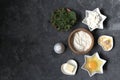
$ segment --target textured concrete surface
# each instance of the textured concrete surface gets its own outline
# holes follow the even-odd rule
[[[119,80],[120,78],[119,73],[120,75],[120,61],[119,63],[120,57],[120,4],[120,0],[0,0],[0,80]],[[75,28],[83,27],[87,28],[87,26],[81,23],[81,21],[85,16],[85,10],[87,9],[92,10],[96,8],[99,7],[102,13],[108,17],[104,23],[104,30],[96,30],[92,32],[95,37],[95,43],[97,43],[97,39],[100,35],[105,34],[106,34],[110,35],[114,37],[114,43],[115,41],[114,48],[109,52],[107,52],[103,51],[101,47],[96,44],[95,45],[93,49],[87,54],[91,55],[97,51],[100,53],[100,57],[107,60],[107,64],[104,67],[104,73],[105,74],[101,75],[98,74],[90,78],[87,72],[83,70],[80,68],[81,66],[84,62],[84,55],[78,55],[72,54],[72,52],[69,48],[67,44],[67,40],[68,36],[72,30],[77,29]],[[56,9],[61,7],[66,7],[70,8],[75,11],[78,15],[78,21],[76,25],[70,30],[67,32],[59,32],[54,29],[49,22],[51,14]],[[77,60],[79,67],[77,73],[75,76],[67,76],[62,74],[60,70],[60,66],[64,63],[71,58]],[[53,47],[56,42],[63,42],[66,46],[66,51],[61,55],[54,54]]]

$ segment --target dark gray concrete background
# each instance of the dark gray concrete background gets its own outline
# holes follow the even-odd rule
[[[120,78],[120,45],[120,0],[0,0],[0,80],[119,80]],[[97,51],[100,53],[100,57],[107,60],[107,64],[104,67],[104,74],[102,75],[97,74],[94,76],[90,78],[87,72],[83,70],[80,68],[84,62],[84,55],[78,55],[72,54],[72,52],[69,48],[67,43],[67,39],[71,31],[72,31],[77,28],[82,27],[88,28],[87,27],[87,26],[81,23],[82,20],[85,16],[85,10],[92,10],[96,8],[100,8],[101,12],[108,17],[104,23],[104,29],[102,30],[96,30],[92,32],[95,38],[95,45],[93,49],[87,54],[91,55]],[[50,18],[51,15],[54,10],[62,7],[66,7],[71,9],[75,11],[78,15],[78,21],[74,27],[73,25],[73,28],[67,32],[59,32],[55,29],[53,28],[49,22]],[[77,61],[79,65],[77,73],[75,76],[67,76],[63,74],[62,74],[60,69],[61,65],[71,58],[76,60]],[[101,34],[105,34],[110,35],[114,37],[114,47],[111,51],[107,52],[103,51],[101,47],[97,45],[97,39]],[[53,47],[56,42],[63,42],[66,46],[66,51],[61,55],[54,54]]]

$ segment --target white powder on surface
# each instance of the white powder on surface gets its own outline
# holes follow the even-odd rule
[[[89,28],[93,28],[94,30],[94,28],[98,28],[98,26],[101,20],[99,13],[95,12],[91,12],[91,14],[89,14],[87,20],[87,24],[91,27]]]
[[[74,48],[79,51],[85,51],[89,49],[92,43],[92,40],[89,34],[83,31],[80,31],[76,33],[75,34],[73,42]]]

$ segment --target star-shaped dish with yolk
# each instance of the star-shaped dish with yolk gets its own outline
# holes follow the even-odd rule
[[[83,23],[87,25],[91,32],[92,31],[96,29],[96,28],[101,29],[103,29],[103,23],[104,21],[107,17],[100,13],[100,12],[99,8],[95,8],[97,9],[92,10],[94,11],[86,10],[85,17],[82,22]]]
[[[91,56],[86,55],[84,56],[85,60],[85,61],[81,68],[82,68],[82,69],[87,71],[90,77],[91,77],[97,73],[102,74],[103,74],[103,67],[106,62],[106,60],[100,58],[98,52],[95,53]]]

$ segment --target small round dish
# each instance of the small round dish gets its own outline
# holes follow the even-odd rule
[[[94,43],[94,38],[91,32],[84,28],[79,28],[77,29],[76,29],[72,32],[70,34],[68,38],[68,44],[71,50],[76,54],[85,54],[89,52],[93,47]],[[88,49],[84,51],[79,51],[75,48],[73,43],[74,41],[75,34],[78,32],[79,32],[82,31],[88,34],[91,39],[91,43]]]

